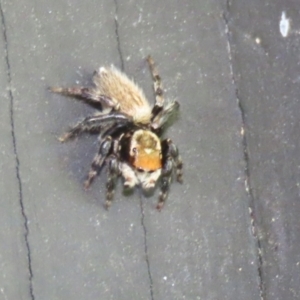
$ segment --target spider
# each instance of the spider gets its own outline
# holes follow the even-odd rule
[[[59,138],[61,142],[71,140],[83,132],[98,133],[100,145],[99,149],[92,162],[90,170],[84,184],[86,190],[105,165],[107,165],[108,175],[106,186],[106,197],[105,208],[109,208],[112,202],[117,178],[122,176],[124,180],[124,189],[132,189],[138,185],[144,190],[152,190],[158,181],[160,184],[160,191],[158,203],[156,207],[159,211],[163,207],[168,194],[170,185],[174,172],[176,172],[177,181],[182,183],[182,161],[178,153],[178,149],[170,139],[161,139],[162,132],[169,118],[174,111],[178,110],[179,106],[178,101],[171,101],[165,104],[160,77],[152,57],[148,55],[147,60],[154,83],[155,103],[152,109],[142,90],[122,72],[112,66],[108,68],[101,67],[98,71],[94,72],[93,79],[94,87],[75,86],[70,88],[58,87],[49,88],[53,92],[76,98],[97,109],[97,113],[87,117],[82,121],[78,123]]]

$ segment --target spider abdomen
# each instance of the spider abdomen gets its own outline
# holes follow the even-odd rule
[[[118,70],[113,66],[109,68],[101,67],[94,77],[94,81],[98,89],[97,93],[109,96],[117,102],[120,106],[119,110],[124,113],[128,115],[133,117],[135,122],[145,124],[149,123],[151,118],[151,108],[142,90],[131,80],[124,74]]]

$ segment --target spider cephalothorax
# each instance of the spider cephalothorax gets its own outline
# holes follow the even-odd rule
[[[175,101],[164,104],[163,94],[160,77],[157,72],[153,60],[149,55],[147,59],[154,82],[154,87],[156,98],[155,105],[151,108],[141,89],[123,73],[114,67],[102,68],[95,72],[93,79],[94,87],[50,88],[54,92],[75,97],[98,109],[96,114],[86,118],[73,127],[60,138],[61,143],[70,139],[83,132],[99,132],[100,148],[93,161],[84,187],[88,188],[94,179],[100,172],[105,163],[108,169],[108,175],[106,201],[106,208],[110,206],[113,198],[115,183],[118,176],[122,176],[124,180],[124,187],[129,188],[139,185],[145,190],[153,188],[160,179],[161,190],[157,207],[160,211],[163,206],[168,193],[173,173],[176,169],[177,181],[182,182],[182,162],[177,149],[170,139],[161,140],[160,136],[163,128],[169,117],[180,105]]]
[[[162,160],[161,143],[158,137],[153,132],[146,130],[141,129],[134,132],[131,139],[130,148],[130,161],[132,166],[139,170],[139,169],[150,172],[162,168]]]

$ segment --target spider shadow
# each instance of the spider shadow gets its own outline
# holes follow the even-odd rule
[[[132,188],[127,188],[123,186],[122,195],[126,197],[130,197],[131,196],[135,193],[137,193],[139,197],[143,197],[148,198],[152,197],[157,189],[157,184],[156,186],[152,188],[147,190],[143,189],[140,185],[138,185]]]

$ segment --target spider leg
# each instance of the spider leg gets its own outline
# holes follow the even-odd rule
[[[108,155],[110,154],[112,146],[112,139],[109,135],[101,142],[100,147],[98,152],[95,156],[92,162],[91,167],[86,180],[85,179],[84,186],[87,190],[95,178],[100,172],[103,166]]]
[[[163,109],[154,116],[152,118],[152,123],[151,125],[154,130],[161,130],[164,125],[174,113],[174,112],[178,110],[179,106],[179,104],[177,101],[173,101],[169,103],[163,108]]]
[[[111,113],[113,114],[103,115],[99,115],[91,116],[86,118],[82,121],[78,123],[68,131],[60,137],[59,138],[60,142],[64,142],[73,138],[80,134],[80,133],[88,131],[96,132],[100,132],[102,124],[106,122],[109,122],[114,121],[118,123],[123,123],[123,124],[128,122],[132,119],[131,118],[123,114],[119,113]]]
[[[98,92],[97,89],[85,87],[78,86],[74,86],[74,87],[67,88],[61,87],[51,87],[50,90],[52,92],[61,94],[66,96],[78,98],[78,99],[83,101],[93,107],[102,110],[102,106],[110,108],[113,108],[114,110],[118,110],[120,105],[119,104],[116,100],[109,97]]]
[[[161,179],[161,185],[160,189],[161,189],[159,197],[159,201],[156,208],[159,210],[161,210],[163,206],[168,195],[170,183],[171,183],[172,175],[175,168],[176,170],[176,176],[178,182],[182,183],[182,168],[183,166],[181,158],[179,155],[178,150],[175,144],[169,139],[162,140],[163,159],[164,163],[163,164]]]
[[[116,123],[111,126],[109,126],[106,128],[104,128],[103,132],[101,134],[102,137],[108,136],[112,136],[118,134],[122,132],[126,129],[128,125],[123,123]]]
[[[160,190],[159,199],[158,203],[156,207],[159,211],[163,208],[164,204],[169,192],[169,189],[171,181],[173,168],[174,168],[173,163],[173,159],[169,156],[166,161],[163,167],[162,172],[161,183]]]
[[[178,149],[174,143],[170,139],[166,139],[163,143],[166,143],[168,147],[167,153],[169,153],[166,155],[170,155],[174,162],[174,168],[176,168],[176,178],[178,182],[182,183],[183,181],[182,177],[183,175],[183,165],[182,160],[179,154]]]
[[[68,130],[68,131],[58,138],[60,142],[65,142],[74,138],[83,132],[100,132],[101,130],[101,124],[94,122],[94,116],[92,116],[84,119],[83,121],[79,122],[74,126]]]
[[[119,162],[116,156],[115,155],[111,155],[109,158],[108,167],[108,179],[106,185],[107,192],[106,193],[106,199],[105,206],[107,210],[111,205],[113,199],[115,187],[116,180],[119,175],[120,175],[119,166]]]
[[[153,115],[152,119],[160,112],[162,111],[164,103],[163,92],[160,75],[159,75],[153,59],[150,55],[147,58],[147,62],[148,62],[152,77],[154,81],[153,87],[154,85],[155,99],[156,99],[155,104],[152,110],[152,115]]]

